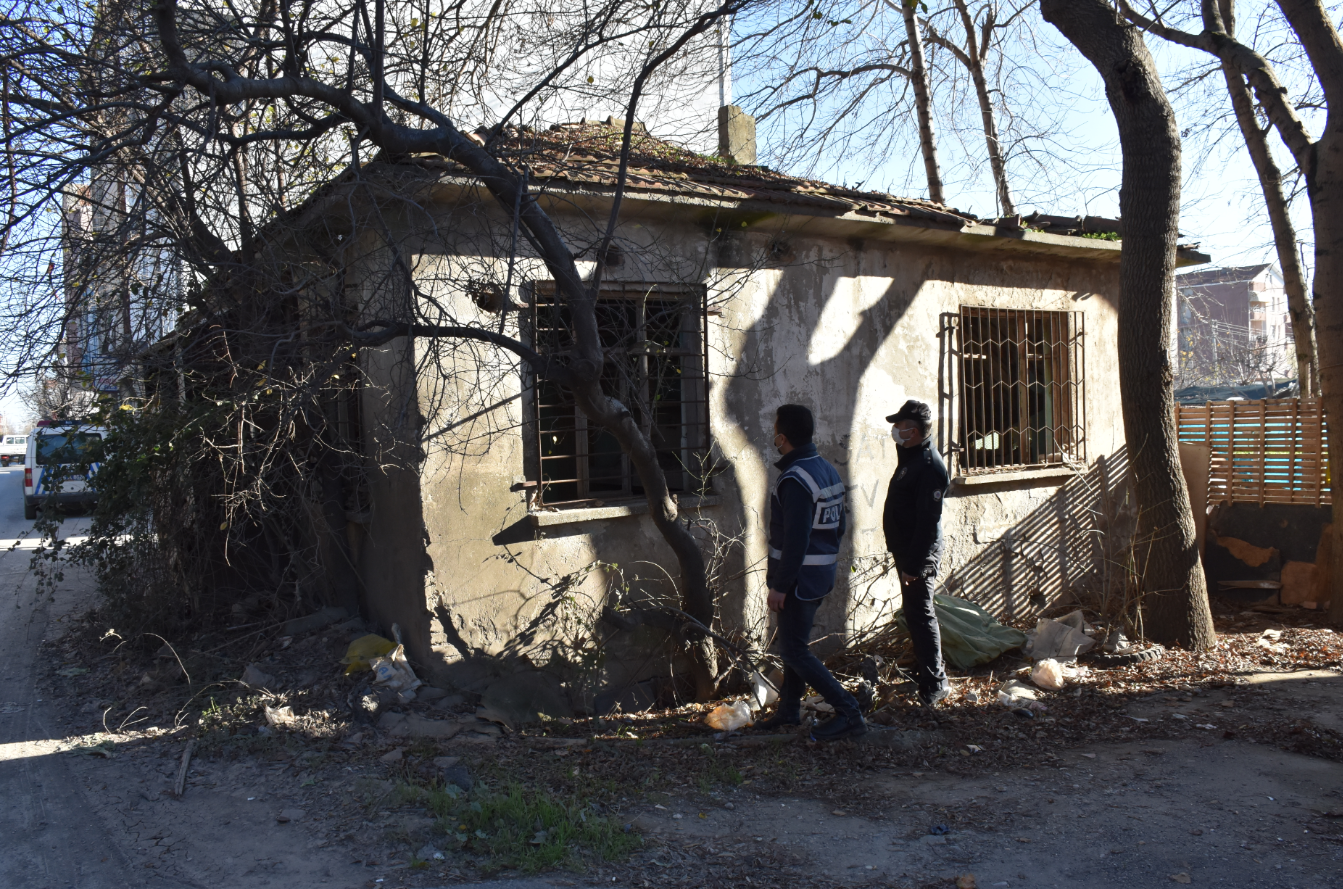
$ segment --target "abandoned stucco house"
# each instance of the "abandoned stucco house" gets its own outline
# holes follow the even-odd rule
[[[943,520],[949,548],[940,582],[994,612],[1024,615],[1094,581],[1095,510],[1122,482],[1124,455],[1115,341],[1119,243],[1083,236],[1084,221],[1048,218],[992,225],[937,204],[840,188],[710,159],[643,136],[637,142],[602,291],[601,316],[611,345],[612,389],[650,428],[685,516],[717,541],[721,632],[765,641],[769,624],[764,604],[765,514],[773,471],[772,412],[785,401],[809,405],[817,416],[817,447],[846,477],[852,529],[841,557],[840,582],[820,614],[829,634],[853,634],[891,617],[899,589],[888,574],[879,517],[896,454],[884,417],[910,396],[927,400],[937,411],[936,441],[955,477]],[[591,659],[590,687],[569,689],[573,706],[591,706],[591,694],[635,703],[675,665],[663,630],[593,630],[601,607],[615,597],[670,596],[677,564],[644,512],[638,479],[609,440],[589,430],[564,393],[488,347],[418,337],[361,353],[369,507],[359,519],[355,554],[368,611],[380,624],[400,623],[414,658],[439,680],[478,691],[502,675]],[[330,190],[298,223],[311,231],[355,231],[354,215],[377,212],[379,222],[343,273],[364,321],[377,317],[390,300],[413,300],[426,315],[511,332],[541,352],[563,348],[564,311],[523,240],[512,264],[510,216],[460,169],[438,157],[373,163],[363,170],[372,200]],[[611,206],[619,131],[592,123],[524,134],[532,188],[577,251],[599,242]],[[1207,260],[1182,248],[1181,265]],[[591,647],[594,631],[606,641],[600,654]]]

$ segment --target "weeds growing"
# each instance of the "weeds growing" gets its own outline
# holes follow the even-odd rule
[[[603,814],[598,803],[578,794],[562,795],[512,782],[500,791],[481,784],[467,794],[454,785],[423,787],[399,784],[396,796],[425,805],[437,818],[437,828],[460,850],[480,856],[485,870],[515,869],[529,874],[557,867],[577,868],[598,861],[616,861],[625,858],[641,845],[641,838],[608,814]]]

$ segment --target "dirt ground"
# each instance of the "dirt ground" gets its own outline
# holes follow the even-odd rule
[[[446,697],[431,705],[385,706],[376,718],[356,719],[347,708],[355,681],[341,677],[334,658],[349,640],[327,627],[303,638],[258,640],[259,663],[297,689],[282,698],[298,716],[289,727],[268,727],[250,697],[230,706],[221,682],[215,715],[201,719],[152,648],[123,660],[114,645],[87,643],[88,582],[71,573],[52,601],[38,600],[13,552],[0,559],[0,574],[15,596],[0,625],[9,660],[0,709],[0,775],[8,797],[0,825],[0,882],[7,886],[432,887],[470,882],[499,886],[929,886],[1126,887],[1188,883],[1251,887],[1336,886],[1343,858],[1343,683],[1338,664],[1343,636],[1311,624],[1312,615],[1223,614],[1220,650],[1199,656],[1176,652],[1162,662],[1083,676],[1027,718],[1000,707],[989,693],[1015,665],[1004,661],[958,681],[952,704],[931,714],[897,703],[863,742],[822,747],[796,737],[716,736],[697,725],[694,709],[613,720],[582,720],[506,730],[475,720],[472,702]],[[456,721],[451,739],[401,735],[406,724],[441,726]],[[180,799],[172,790],[189,743],[193,752]],[[1283,632],[1261,644],[1263,629]]]

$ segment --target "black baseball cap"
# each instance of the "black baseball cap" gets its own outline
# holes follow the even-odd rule
[[[897,412],[885,418],[888,423],[895,423],[908,420],[916,422],[925,428],[932,422],[932,410],[926,403],[913,399],[908,399]]]

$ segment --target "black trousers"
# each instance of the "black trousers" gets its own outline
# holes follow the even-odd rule
[[[933,603],[934,577],[917,577],[909,583],[901,579],[903,613],[909,630],[917,664],[915,678],[920,690],[927,692],[935,691],[947,682],[941,651],[940,631]]]
[[[784,664],[784,679],[780,690],[779,713],[796,717],[800,712],[800,704],[808,686],[814,689],[834,708],[836,714],[850,717],[859,715],[861,711],[855,698],[834,677],[810,649],[809,642],[816,614],[824,599],[801,600],[791,591],[785,599],[784,607],[778,614],[778,649]]]

